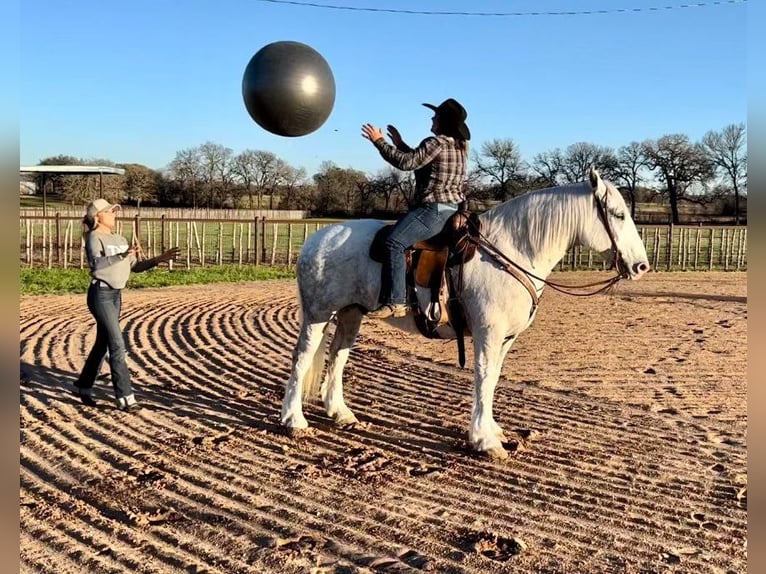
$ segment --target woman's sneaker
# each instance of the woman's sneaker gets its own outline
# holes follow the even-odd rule
[[[376,310],[369,312],[366,316],[375,319],[383,319],[392,317],[397,318],[406,316],[408,310],[406,304],[389,304],[383,306]]]
[[[117,409],[127,412],[135,412],[142,409],[141,405],[137,403],[134,393],[128,396],[117,398]]]

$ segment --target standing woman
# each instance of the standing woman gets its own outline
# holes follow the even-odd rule
[[[418,241],[426,240],[438,234],[452,215],[458,210],[459,204],[465,201],[464,189],[470,132],[465,122],[467,114],[462,105],[450,97],[438,106],[422,104],[434,111],[431,130],[434,135],[425,139],[414,150],[404,143],[397,129],[391,125],[386,128],[394,145],[387,143],[381,129],[368,124],[362,125],[362,135],[371,141],[385,160],[398,169],[415,172],[416,190],[414,201],[409,210],[393,227],[386,241],[387,255],[384,267],[388,281],[382,282],[391,286],[390,293],[383,293],[381,299],[383,305],[366,316],[374,318],[403,317],[407,311],[405,250]]]
[[[141,408],[135,398],[126,361],[126,345],[119,323],[122,293],[128,281],[131,271],[140,272],[155,267],[158,263],[174,259],[180,250],[177,246],[154,258],[140,261],[135,248],[130,248],[126,239],[115,232],[116,213],[121,207],[103,199],[96,199],[89,204],[83,222],[86,229],[85,249],[92,279],[87,294],[87,307],[96,321],[96,339],[75,385],[75,392],[86,406],[95,406],[92,389],[108,350],[111,376],[118,408],[125,411],[135,411]]]

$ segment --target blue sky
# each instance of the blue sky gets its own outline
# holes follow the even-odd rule
[[[722,4],[694,8],[587,15],[498,17],[415,15],[332,10],[251,0],[134,0],[125,3],[106,0],[26,0],[20,4],[21,28],[19,110],[19,148],[21,165],[37,164],[44,157],[63,154],[164,168],[179,150],[211,141],[232,148],[236,154],[246,149],[270,150],[293,165],[314,173],[323,160],[373,173],[386,166],[375,150],[360,134],[361,123],[394,124],[413,145],[429,134],[431,113],[419,104],[455,97],[467,108],[474,150],[489,139],[511,138],[529,161],[537,153],[583,141],[614,147],[672,133],[684,133],[696,141],[707,131],[747,120],[746,3]],[[325,56],[337,82],[333,113],[318,131],[300,138],[284,138],[266,132],[251,120],[241,99],[242,73],[253,54],[268,43],[288,39],[308,44]],[[688,0],[313,0],[325,4],[425,11],[546,12],[631,9],[682,5]]]

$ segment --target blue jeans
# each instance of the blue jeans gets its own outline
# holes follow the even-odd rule
[[[386,241],[388,256],[384,264],[386,276],[383,283],[391,286],[390,293],[386,296],[381,297],[382,304],[403,304],[407,303],[406,284],[406,269],[405,250],[417,242],[429,239],[440,232],[448,220],[458,209],[457,204],[437,203],[430,203],[410,210],[393,227]]]
[[[133,394],[130,376],[126,361],[126,347],[123,334],[119,324],[119,318],[121,307],[121,290],[108,288],[101,283],[91,283],[87,293],[87,307],[96,320],[97,329],[95,341],[75,386],[84,389],[92,389],[108,349],[111,378],[116,398],[121,398]]]

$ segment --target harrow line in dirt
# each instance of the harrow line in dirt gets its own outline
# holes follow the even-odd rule
[[[128,542],[132,540],[130,534],[134,532],[132,528],[116,518],[105,516],[104,511],[97,506],[100,502],[88,500],[88,496],[78,498],[81,502],[76,515],[81,521],[85,522],[84,530],[95,535],[94,528],[103,534],[97,545],[102,546],[114,546],[114,532],[121,539]],[[177,557],[178,553],[176,548],[170,547],[157,549],[162,552],[178,567],[195,562],[200,556],[192,551],[186,552],[183,559]],[[89,468],[80,462],[73,459],[68,459],[69,469],[68,474],[87,474]],[[159,542],[153,532],[142,531],[142,537]],[[43,462],[37,457],[29,457],[29,462],[33,464],[31,458],[37,458],[36,467],[43,470]],[[208,547],[208,558],[215,558],[215,548]],[[129,564],[128,572],[135,571],[136,564]],[[41,471],[31,474],[44,481],[41,476]],[[219,570],[222,574],[230,573],[231,569]],[[91,513],[95,514],[99,518],[87,519]],[[201,539],[194,550],[199,550],[199,544],[206,544]],[[122,549],[130,550],[130,544]],[[109,509],[110,513],[119,512]],[[122,456],[128,461],[127,455]],[[124,466],[130,462],[123,462]],[[74,538],[70,533],[69,538]],[[242,567],[241,563],[238,567]]]
[[[95,556],[106,553],[105,549],[110,549],[114,546],[115,538],[126,543],[121,548],[126,555],[135,549],[130,543],[133,530],[112,519],[106,518],[101,510],[78,498],[77,512],[67,512],[70,525],[62,521],[58,521],[60,529],[68,530],[72,533],[60,532],[58,545],[61,549],[66,548],[66,540],[82,548],[81,552],[92,560],[96,559],[99,563],[98,573],[104,570],[103,559],[93,557],[94,549],[102,549]],[[35,485],[37,493],[47,488],[46,481],[40,472],[35,473],[31,468],[27,467],[29,472],[25,475],[30,485]],[[74,499],[68,497],[55,503],[64,513]],[[29,462],[39,469],[43,468],[44,463],[38,459],[36,463],[32,461],[30,456]],[[111,570],[117,572],[135,572],[135,563],[125,570]],[[46,535],[51,533],[50,525],[43,525]],[[182,560],[173,559],[171,563],[176,561],[178,566],[183,564]],[[153,558],[162,560],[162,555]],[[170,549],[170,557],[174,551]],[[72,555],[71,551],[65,554]]]
[[[203,482],[195,483],[195,477],[186,472],[183,478],[164,490],[164,496],[170,496],[170,489],[175,488],[179,497],[185,497],[187,501],[204,501],[220,510],[225,508],[221,505],[230,499],[231,493],[226,493],[216,490],[216,500],[211,496],[209,484]],[[282,510],[292,512],[295,516],[294,521],[283,521],[285,528],[294,528],[294,523],[301,524],[316,520],[317,510],[327,507],[316,504],[315,499],[303,496],[299,497],[294,494],[286,495],[282,490],[270,489],[271,498],[284,499]],[[360,553],[365,548],[367,553],[375,546],[377,539],[368,537],[361,539],[355,532],[353,527],[339,524],[336,519],[329,523],[335,526],[336,531],[343,532],[346,542],[350,538],[357,538]],[[237,471],[229,470],[223,475],[215,476],[221,473],[221,469],[225,463],[221,460],[215,465],[201,461],[196,467],[205,471],[206,475],[218,478],[218,489],[225,487],[232,489],[232,482],[226,480],[226,476]],[[224,509],[230,514],[230,518],[238,520],[239,524],[243,530],[252,529],[251,525],[244,523],[248,518],[246,512],[259,514],[265,519],[274,520],[273,512],[268,513],[262,512],[257,509],[243,509],[238,505],[233,508],[229,507]],[[368,528],[374,526],[374,522],[358,519]],[[404,536],[408,531],[397,530],[399,536]],[[325,531],[330,526],[326,523],[319,531]],[[305,509],[297,505],[298,501],[304,502]],[[167,457],[173,457],[174,453],[162,453]],[[328,488],[324,486],[318,490],[324,491]],[[183,488],[188,489],[188,493],[182,493]],[[336,493],[342,493],[343,489],[337,489]],[[187,510],[186,514],[190,514],[192,510]],[[263,478],[269,478],[267,473]],[[246,480],[242,475],[241,480]],[[317,506],[315,510],[312,504]],[[187,459],[186,465],[190,464]]]
[[[558,492],[567,491],[573,496],[580,492],[585,492],[582,496],[597,499],[601,499],[600,494],[604,492],[605,488],[598,485],[588,488],[573,488],[569,486],[560,485],[556,482],[544,483],[534,469],[541,465],[532,462],[527,470],[515,466],[513,470],[518,476],[522,470],[529,481],[537,481],[537,485],[542,484],[548,491],[536,492],[537,498],[540,502],[549,504],[558,510],[566,512],[570,508],[579,510],[586,515],[593,512],[592,507],[569,500],[569,507],[559,501]],[[673,524],[679,517],[671,511],[664,512],[646,498],[633,498],[630,502],[646,510],[647,516],[663,516],[666,523]],[[597,511],[606,517],[617,521],[623,517],[623,511],[619,509],[602,508]],[[490,480],[486,481],[475,479],[481,489],[493,489],[498,483]],[[451,488],[459,488],[459,485],[450,483],[450,472],[442,477],[441,482]],[[500,511],[506,507],[500,506],[495,507],[492,503],[476,501],[477,503]],[[460,498],[470,499],[472,494],[466,491]],[[653,524],[649,519],[646,530],[651,533]],[[589,523],[588,528],[593,526]],[[317,437],[312,437],[313,441]]]

